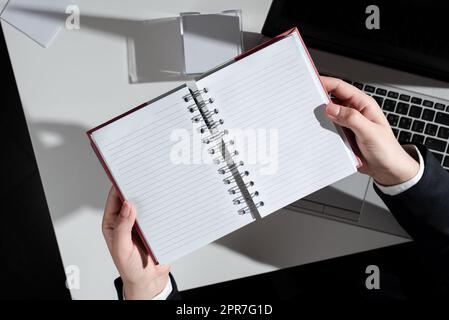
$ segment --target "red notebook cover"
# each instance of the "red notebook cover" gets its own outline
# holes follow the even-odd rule
[[[98,126],[87,131],[87,135],[94,151],[100,162],[122,201],[126,201],[110,171],[94,142],[92,138],[92,133],[99,129],[144,107],[148,106],[152,102],[146,102]],[[258,51],[283,38],[293,33],[297,33],[300,39],[312,65],[319,79],[319,74],[297,28],[295,27],[249,50],[234,58],[235,61],[240,60]],[[135,222],[134,229],[142,241],[147,252],[156,264],[158,264],[158,262],[151,250],[150,245],[145,240],[137,221]],[[343,129],[352,149],[356,156],[360,167],[361,161],[358,156],[358,148],[350,131]],[[325,92],[327,91],[320,79],[321,83]],[[331,100],[328,94],[329,102]]]

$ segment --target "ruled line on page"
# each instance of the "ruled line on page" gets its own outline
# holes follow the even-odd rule
[[[184,241],[187,239],[191,238],[190,233],[196,233],[202,229],[206,229],[210,230],[211,227],[218,226],[222,227],[224,223],[229,222],[236,222],[231,215],[227,217],[219,220],[210,218],[201,220],[195,223],[185,224],[186,229],[180,231],[176,230],[170,233],[166,233],[161,237],[153,240],[157,243],[163,243],[161,246],[162,248],[170,246],[170,243],[178,243],[178,241]],[[211,224],[211,219],[213,221]],[[195,228],[192,230],[193,226]]]
[[[167,150],[166,155],[168,159],[171,149],[176,142],[175,142],[168,139],[162,143],[156,148],[139,148],[141,153],[136,156],[132,156],[127,160],[132,160],[132,163],[129,163],[129,161],[121,161],[117,163],[119,169],[123,174],[127,174],[128,172],[132,171],[137,167],[141,166],[140,162],[151,163],[158,158],[162,161],[167,161],[160,154],[155,152],[165,148]],[[195,154],[194,152],[198,151],[198,148],[201,148],[201,145],[197,147],[198,146],[193,145],[195,146],[191,146],[191,155]],[[189,141],[193,141],[194,137],[190,131]],[[149,152],[153,153],[153,157],[146,154]],[[199,144],[202,144],[201,141]]]
[[[223,221],[217,222],[219,223],[214,224],[214,226],[218,225],[219,226],[212,229],[210,229],[211,226],[209,225],[205,228],[203,229],[209,230],[208,231],[200,233],[199,231],[197,235],[196,237],[179,239],[178,241],[172,243],[168,242],[166,242],[164,246],[161,247],[163,254],[166,254],[182,246],[182,245],[169,249],[171,250],[167,250],[168,248],[173,247],[173,246],[182,242],[185,244],[186,240],[190,241],[191,242],[205,236],[206,235],[210,233],[212,233],[218,230],[222,229],[228,225],[235,224],[237,224],[235,220],[228,219],[232,221],[227,222],[229,223],[223,224]]]
[[[113,140],[109,142],[104,146],[108,147],[111,146],[111,145],[116,143],[127,137],[129,137],[132,135],[136,134],[142,130],[146,129],[148,127],[152,126],[152,123],[149,123],[148,125],[141,128],[135,130],[131,133],[120,137]],[[177,102],[163,109],[160,109],[157,113],[163,112],[168,110],[172,110],[173,114],[177,113],[178,112],[177,110],[173,111],[172,109],[175,107],[179,106],[179,103]],[[109,151],[109,148],[106,149]],[[146,106],[147,107],[150,105]]]
[[[174,183],[171,184],[166,184],[168,185],[163,188],[158,188],[158,190],[163,191],[171,190],[173,192],[177,191],[182,188],[185,185],[178,183],[174,186],[173,187]],[[198,175],[193,179],[189,180],[191,184],[198,183],[201,181],[202,175]],[[145,193],[143,192],[137,195],[140,199],[141,200],[145,200],[148,198],[143,196],[145,196]]]
[[[191,214],[183,217],[186,219],[176,221],[173,219],[165,219],[154,222],[151,222],[151,227],[155,235],[161,233],[165,235],[165,229],[171,229],[176,228],[177,232],[183,231],[190,232],[196,233],[198,231],[195,229],[190,229],[191,222],[194,221],[207,213],[207,216],[211,217],[213,221],[218,221],[222,219],[231,218],[236,218],[232,215],[237,214],[237,210],[227,215],[219,215],[211,213],[201,209],[202,208],[201,204],[196,203],[194,206],[187,208],[190,209],[194,208],[195,214]],[[221,209],[226,208],[226,206],[216,206],[217,211]],[[201,220],[205,223],[208,223],[208,220]],[[159,226],[164,226],[168,228],[162,228]],[[173,224],[178,221],[177,225]],[[156,241],[156,238],[152,239]]]
[[[236,88],[241,89],[246,88],[251,90],[253,85],[256,87],[262,83],[266,83],[266,78],[272,78],[277,76],[277,74],[271,74],[272,70],[285,71],[289,70],[293,66],[289,65],[278,66],[280,65],[274,63],[272,64],[257,71],[258,72],[250,73],[244,77],[240,77],[235,81],[226,85],[222,86],[219,91],[224,97],[234,96],[234,91]],[[251,88],[243,84],[249,81],[251,84]],[[294,62],[294,58],[286,60],[292,62]]]
[[[151,209],[155,211],[155,212],[159,211],[163,209],[172,208],[170,209],[177,208],[183,207],[181,206],[186,204],[180,200],[190,200],[187,202],[195,204],[202,202],[199,200],[203,199],[205,201],[217,195],[206,192],[214,184],[210,183],[211,184],[202,184],[203,188],[197,191],[203,191],[203,193],[189,193],[189,196],[175,197],[173,196],[174,192],[170,192],[165,194],[169,198],[173,200],[174,199],[178,202],[183,203],[178,205],[170,202],[161,204],[159,207],[156,206],[152,203],[148,201],[141,203],[140,207],[143,208],[148,207],[148,205],[151,205]],[[163,215],[159,215],[155,214],[150,217],[154,220],[153,222],[157,223],[157,218]],[[164,213],[163,216],[167,218],[171,215]],[[160,194],[152,192],[153,196],[157,196]],[[157,197],[161,200],[165,197]],[[189,206],[182,208],[191,208]],[[195,200],[199,202],[195,203]],[[223,198],[226,196],[225,194]]]

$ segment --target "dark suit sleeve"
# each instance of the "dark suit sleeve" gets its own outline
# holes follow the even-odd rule
[[[177,288],[177,285],[174,278],[171,273],[169,274],[172,286],[172,291],[166,300],[180,300],[181,298]],[[115,278],[114,285],[115,287],[117,292],[118,298],[118,300],[123,300],[123,283],[121,278],[120,277],[116,279]]]
[[[422,177],[418,183],[409,189],[395,196],[391,196],[384,194],[374,185],[375,190],[390,210],[400,224],[410,235],[419,249],[420,260],[428,267],[429,271],[435,274],[443,286],[442,290],[447,292],[449,287],[449,174],[426,148],[418,144],[417,146],[424,160],[424,172]]]

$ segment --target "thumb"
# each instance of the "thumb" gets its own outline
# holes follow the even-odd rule
[[[126,201],[123,204],[117,219],[117,224],[115,229],[114,229],[118,252],[126,252],[126,250],[133,247],[132,234],[132,230],[136,217],[135,210],[133,206]]]
[[[373,127],[373,123],[365,117],[357,110],[352,108],[339,105],[337,104],[331,103],[326,106],[326,114],[336,123],[342,126],[350,129],[354,132],[356,136],[361,137],[365,137],[369,136],[372,131]]]
[[[168,275],[168,274],[170,271],[170,265],[156,265],[155,268],[157,276],[163,276]]]

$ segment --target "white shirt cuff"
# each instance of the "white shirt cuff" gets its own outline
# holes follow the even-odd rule
[[[165,287],[160,293],[151,299],[152,300],[166,300],[171,293],[173,289],[172,286],[171,279],[169,278]]]
[[[151,299],[152,300],[166,300],[171,293],[173,289],[172,286],[171,279],[169,278],[165,287],[160,293]],[[126,298],[123,290],[123,300],[126,300]]]
[[[387,195],[394,196],[406,191],[418,183],[422,177],[424,172],[424,161],[417,147],[413,145],[404,145],[403,147],[406,152],[410,154],[413,158],[417,157],[413,155],[413,151],[415,151],[417,155],[419,163],[419,170],[417,174],[412,178],[404,182],[397,185],[391,186],[383,186],[375,182],[374,182],[381,192]]]

